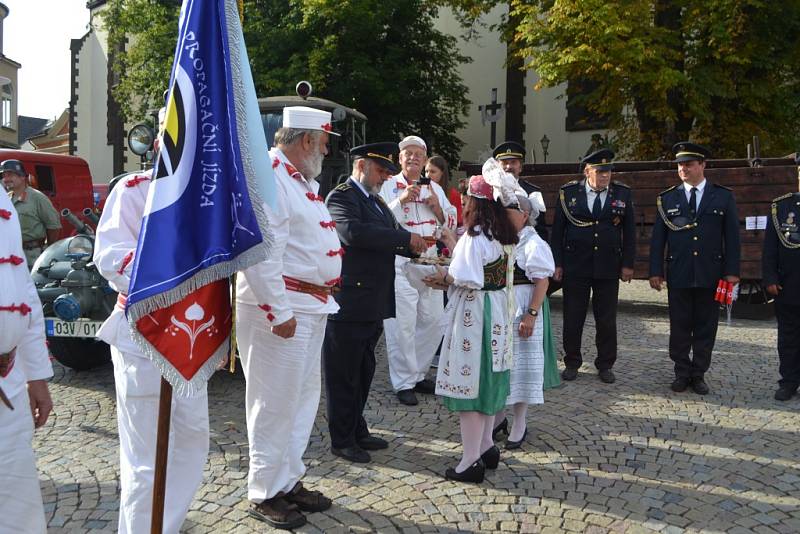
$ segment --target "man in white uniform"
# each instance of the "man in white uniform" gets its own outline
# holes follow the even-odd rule
[[[118,530],[122,534],[149,532],[151,523],[157,425],[161,375],[151,361],[132,340],[130,328],[124,312],[125,298],[128,292],[141,223],[150,184],[150,175],[140,175],[119,181],[110,193],[97,228],[94,253],[94,261],[100,273],[119,294],[118,304],[98,332],[97,337],[110,344],[115,377],[120,454],[120,482],[121,488]],[[202,479],[209,446],[209,430],[206,389],[192,398],[173,395],[168,458],[163,533],[178,533]]]
[[[433,394],[436,386],[426,375],[442,337],[439,321],[443,312],[443,296],[441,291],[422,286],[416,287],[409,283],[405,265],[409,262],[408,258],[397,256],[395,262],[396,318],[386,319],[384,324],[391,383],[401,403],[414,406],[418,403],[415,392]],[[421,176],[427,160],[427,145],[419,136],[408,136],[399,143],[401,173],[384,182],[380,194],[392,210],[397,220],[405,230],[431,239],[439,228],[455,229],[457,222],[457,210],[449,202],[445,193],[438,184]]]
[[[52,405],[46,380],[53,374],[46,346],[42,307],[25,261],[19,217],[8,197],[0,193],[0,533],[44,533],[46,529],[44,512],[32,443],[33,432],[47,421]]]
[[[246,380],[246,405],[250,461],[248,479],[248,497],[252,504],[250,514],[276,528],[292,529],[307,522],[302,512],[322,511],[330,507],[332,501],[319,492],[306,489],[300,481],[306,470],[302,457],[306,449],[318,409],[321,387],[321,349],[328,314],[336,312],[339,307],[331,295],[339,282],[343,250],[330,214],[318,192],[320,185],[315,179],[321,172],[331,129],[331,113],[307,107],[286,107],[283,112],[283,126],[275,135],[275,147],[270,150],[277,189],[276,208],[265,205],[273,235],[273,244],[269,259],[246,270],[237,280],[237,340]]]

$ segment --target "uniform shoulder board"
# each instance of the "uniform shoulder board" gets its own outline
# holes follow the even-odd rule
[[[334,189],[337,191],[346,191],[352,188],[352,185],[349,181],[349,180],[339,185]]]
[[[788,198],[792,197],[795,194],[791,192],[790,192],[773,199],[772,203],[777,203]]]
[[[679,186],[677,185],[673,185],[673,186],[663,191],[658,194],[660,196],[665,194],[677,188]]]
[[[561,189],[565,189],[579,184],[581,182],[578,180],[573,180],[569,182],[568,182],[561,186]]]
[[[621,187],[628,189],[631,189],[629,188],[631,187],[624,183],[619,181],[613,180],[613,185]]]

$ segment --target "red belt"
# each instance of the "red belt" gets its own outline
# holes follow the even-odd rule
[[[328,297],[339,291],[338,286],[323,286],[314,284],[290,277],[284,275],[283,277],[287,291],[288,290],[308,294],[324,303],[327,302]]]

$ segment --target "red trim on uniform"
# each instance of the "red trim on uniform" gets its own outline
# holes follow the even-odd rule
[[[0,306],[0,311],[15,312],[19,312],[23,316],[28,315],[33,309],[25,303],[19,305],[13,304],[9,306]]]
[[[274,169],[278,167],[280,163],[280,161],[278,158],[274,158],[272,162],[272,168]]]
[[[330,250],[325,254],[330,257],[340,256],[344,256],[345,250],[341,248],[337,250]]]
[[[272,310],[272,308],[270,305],[264,304],[262,305],[257,306],[264,311],[268,312]]]
[[[124,311],[127,303],[127,295],[126,295],[122,293],[118,293],[117,301],[116,303],[116,307]]]
[[[323,303],[327,303],[328,295],[326,294],[318,294],[309,292],[303,290],[303,283],[301,280],[290,277],[284,275],[283,277],[285,284],[286,289],[290,291],[301,292],[309,295],[314,298]]]
[[[338,277],[331,280],[325,282],[324,284],[328,286],[337,286],[341,284],[342,278]]]
[[[407,187],[406,185],[400,182],[397,182],[396,185],[398,190],[402,189],[406,189]]]
[[[409,221],[404,223],[406,225],[411,227],[416,226],[421,226],[427,224],[436,224],[435,220],[431,219],[431,220],[417,222],[413,221]]]
[[[118,274],[121,275],[123,274],[126,268],[131,262],[133,259],[134,255],[134,251],[131,251],[125,255],[122,261],[122,263],[120,267],[117,271]]]
[[[0,209],[0,218],[7,220],[9,220],[11,218],[12,212],[9,211],[4,209]]]
[[[332,220],[327,222],[323,221],[320,221],[319,225],[323,228],[335,229],[336,227],[336,222]]]
[[[299,180],[303,178],[301,173],[292,165],[288,163],[284,163],[284,165],[286,169],[290,176],[294,178]]]
[[[11,255],[6,258],[0,258],[0,264],[8,263],[13,265],[16,266],[22,264],[24,260],[20,257],[13,255]]]
[[[323,197],[312,192],[307,192],[306,195],[309,200],[313,201],[324,202],[324,198]]]
[[[150,181],[150,177],[148,176],[140,175],[126,181],[125,186],[129,188],[135,187],[140,183]]]
[[[330,123],[326,123],[321,126],[321,127],[324,131],[329,132],[333,131],[332,130],[332,126]]]

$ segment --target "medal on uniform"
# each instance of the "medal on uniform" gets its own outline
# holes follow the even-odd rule
[[[575,197],[570,198],[569,207],[573,207],[575,206],[577,201]]]

